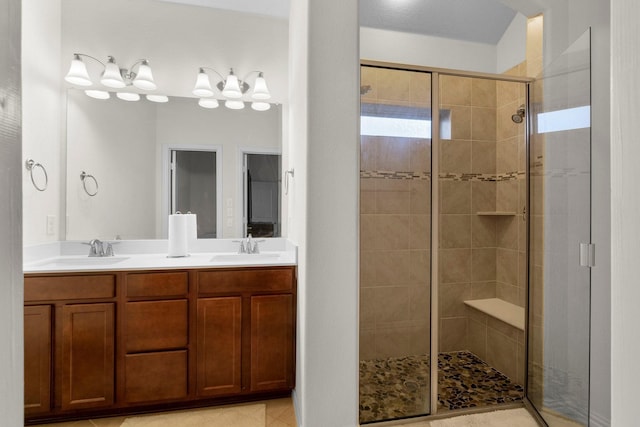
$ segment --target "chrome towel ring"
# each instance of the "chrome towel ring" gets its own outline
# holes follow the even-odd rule
[[[28,159],[25,163],[26,169],[30,172],[30,176],[32,183],[37,190],[42,192],[46,190],[48,185],[48,176],[46,170],[42,164],[36,162],[32,159]],[[40,186],[36,182],[34,175],[34,169],[40,168],[44,175],[44,184]]]
[[[84,191],[91,197],[95,196],[98,192],[99,188],[98,183],[96,179],[93,175],[89,174],[88,174],[84,171],[82,171],[81,175],[80,173],[80,178],[82,182]],[[95,186],[95,190],[94,192],[90,192],[87,188],[87,182],[88,178],[94,182]]]

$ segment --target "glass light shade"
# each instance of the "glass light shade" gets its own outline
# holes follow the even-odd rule
[[[219,107],[219,102],[217,99],[213,98],[199,98],[198,105],[202,106],[200,107],[212,109]]]
[[[124,88],[126,85],[121,75],[120,70],[113,57],[109,57],[109,58],[101,77],[101,83],[105,86],[113,88]]]
[[[202,97],[210,97],[214,95],[214,93],[211,87],[208,75],[201,69],[198,74],[196,83],[192,93],[197,96]]]
[[[157,86],[154,81],[151,69],[146,60],[143,60],[141,64],[138,69],[138,72],[134,79],[133,78],[132,84],[136,87],[143,90],[156,90]]]
[[[65,77],[65,81],[75,85],[82,86],[91,86],[92,82],[88,74],[86,66],[82,60],[79,55],[75,55],[71,62],[70,69]]]
[[[140,95],[136,93],[128,92],[117,92],[116,95],[119,99],[127,101],[136,101],[140,100]]]
[[[257,78],[256,78],[252,95],[252,98],[258,100],[266,100],[271,98],[266,82],[261,72]]]
[[[154,102],[160,103],[164,103],[168,102],[169,98],[165,95],[159,95],[151,94],[147,94],[146,96],[147,100]]]
[[[90,97],[97,99],[103,100],[111,98],[109,92],[101,90],[84,90],[85,94]]]
[[[251,107],[253,110],[260,111],[266,111],[270,109],[271,107],[271,105],[269,103],[265,102],[252,102]]]
[[[226,107],[233,110],[239,110],[244,108],[245,106],[243,101],[239,100],[229,100],[225,101],[225,107]]]
[[[237,77],[233,73],[232,69],[227,77],[224,87],[222,91],[222,95],[228,98],[234,99],[241,98],[242,94]]]

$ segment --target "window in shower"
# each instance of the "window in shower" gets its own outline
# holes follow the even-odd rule
[[[361,119],[360,224],[360,422],[364,423],[430,414],[430,391],[430,335],[431,207],[431,74],[362,66],[361,71]]]

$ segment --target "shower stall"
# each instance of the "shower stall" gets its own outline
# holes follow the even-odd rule
[[[587,268],[568,263],[570,257],[587,259],[590,247],[567,242],[584,230],[580,217],[588,207],[589,162],[583,157],[589,127],[554,130],[543,128],[553,122],[553,114],[590,104],[585,89],[582,59],[572,50],[555,69],[536,79],[525,78],[520,65],[500,76],[366,62],[361,68],[360,260],[360,424],[439,414],[527,404],[551,427],[557,419],[583,425],[588,408],[588,357],[575,362],[574,355],[588,350],[588,296],[568,297],[576,280],[558,274],[566,262],[569,275],[589,275]],[[587,244],[589,235],[578,237]],[[587,326],[581,323],[587,311]]]

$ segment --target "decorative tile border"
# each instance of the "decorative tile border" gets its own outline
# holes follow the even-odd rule
[[[503,182],[524,179],[526,173],[519,170],[515,172],[511,172],[499,174],[484,174],[462,173],[447,173],[439,174],[439,181],[470,182]],[[367,178],[386,179],[413,180],[431,180],[431,172],[416,172],[394,171],[368,171],[362,170],[360,173],[360,178],[367,179]]]

